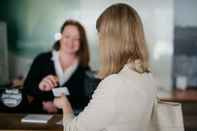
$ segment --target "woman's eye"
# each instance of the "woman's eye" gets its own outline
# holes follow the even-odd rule
[[[70,39],[74,41],[79,41],[81,39],[79,38],[72,37],[70,36],[66,35],[62,37],[65,39]]]
[[[79,41],[81,39],[77,38],[72,39],[75,41]]]
[[[64,38],[69,38],[69,36],[64,36]]]

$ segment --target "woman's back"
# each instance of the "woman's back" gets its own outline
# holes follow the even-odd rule
[[[150,120],[153,104],[156,94],[156,90],[154,82],[151,73],[145,73],[141,74],[129,69],[127,64],[119,73],[110,75],[103,80],[95,91],[92,99],[88,105],[83,112],[79,115],[77,119],[74,120],[76,124],[82,130],[84,129],[94,131],[98,130],[117,131],[144,131],[148,128]]]
[[[113,130],[121,131],[119,130],[126,131],[132,131],[130,130],[140,131],[147,130],[151,115],[153,104],[156,94],[156,90],[154,78],[153,80],[151,73],[146,73],[140,74],[128,68],[128,66],[125,66],[118,74],[110,78],[113,79],[113,77],[117,80],[117,84],[114,80],[114,85],[123,85],[120,87],[118,87],[117,92],[117,96],[115,102],[115,112],[117,116],[116,117],[111,127],[109,127],[109,130]]]

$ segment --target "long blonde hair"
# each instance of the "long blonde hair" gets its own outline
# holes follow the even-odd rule
[[[141,20],[137,12],[133,8],[126,4],[119,3],[111,6],[104,10],[104,11],[97,20],[96,25],[97,29],[99,33],[99,41],[101,60],[101,66],[100,70],[98,74],[99,77],[103,78],[111,74],[119,72],[123,67],[124,65],[128,63],[132,63],[134,66],[134,70],[141,73],[150,71],[149,70],[148,61],[148,54],[147,47],[146,47],[144,34],[143,27]]]

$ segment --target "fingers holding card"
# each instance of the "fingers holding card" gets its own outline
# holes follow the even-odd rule
[[[66,96],[70,95],[69,91],[67,87],[59,87],[57,88],[53,88],[52,91],[54,96],[57,97],[61,96],[63,94]]]

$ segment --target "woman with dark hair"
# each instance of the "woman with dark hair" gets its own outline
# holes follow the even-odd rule
[[[83,26],[78,22],[74,20],[65,21],[60,30],[61,36],[60,40],[56,41],[51,52],[42,53],[35,58],[28,74],[24,83],[24,88],[23,90],[27,97],[30,104],[30,109],[34,105],[33,112],[42,112],[44,111],[50,113],[54,113],[58,111],[56,107],[54,106],[53,101],[54,97],[52,93],[52,89],[60,86],[67,87],[70,94],[68,98],[71,104],[74,109],[79,110],[84,108],[88,102],[88,98],[85,94],[84,85],[85,72],[89,69],[89,51],[87,39],[85,30]]]
[[[148,52],[146,46],[142,22],[136,10],[127,4],[119,3],[111,6],[104,10],[104,11],[97,20],[97,27],[99,39],[99,45],[101,53],[101,61],[102,65],[98,75],[102,78],[104,78],[99,84],[93,95],[92,100],[78,116],[74,117],[72,108],[66,96],[62,96],[54,100],[55,105],[63,110],[63,119],[64,131],[148,131],[150,127],[151,115],[154,102],[156,98],[156,85],[148,64]]]

